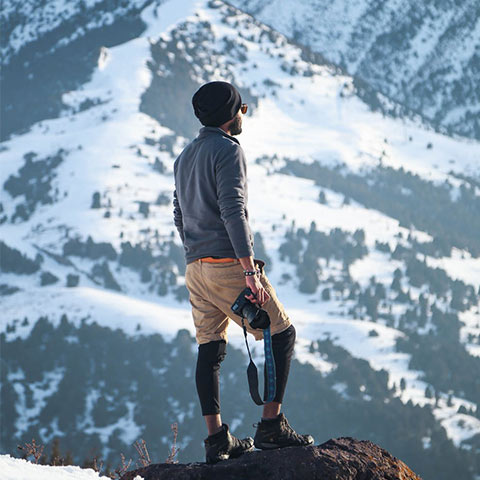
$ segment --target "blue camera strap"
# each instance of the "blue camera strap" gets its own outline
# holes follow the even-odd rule
[[[258,370],[252,358],[247,339],[247,332],[243,316],[242,319],[242,324],[248,353],[250,360],[247,370],[247,375],[250,393],[253,400],[257,405],[263,405],[270,402],[274,399],[276,391],[276,376],[274,359],[272,345],[270,326],[264,329],[263,328],[264,349],[265,365],[267,381],[266,382],[264,400],[261,399],[258,389],[259,382],[258,379]]]

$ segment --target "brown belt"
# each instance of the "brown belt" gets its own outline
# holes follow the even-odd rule
[[[227,263],[235,261],[238,261],[238,259],[234,258],[220,258],[206,257],[202,257],[204,258],[200,258],[197,260],[201,262],[214,263]]]

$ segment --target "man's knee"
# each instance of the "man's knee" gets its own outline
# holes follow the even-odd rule
[[[218,369],[220,366],[220,364],[224,359],[226,355],[226,340],[218,340],[199,345],[198,351],[197,364],[197,368]]]
[[[219,391],[219,375],[220,363],[224,360],[226,353],[226,340],[218,340],[199,345],[196,369],[196,385],[200,400],[203,415],[210,415],[220,413]]]

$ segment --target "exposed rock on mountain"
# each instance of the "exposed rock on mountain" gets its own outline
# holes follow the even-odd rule
[[[279,480],[305,479],[338,480],[421,480],[405,463],[393,456],[387,451],[370,441],[358,440],[351,437],[340,437],[328,441],[318,446],[291,448],[270,451],[252,452],[241,457],[211,465],[201,463],[185,464],[156,464],[126,473],[121,480],[133,480],[138,474],[145,480],[172,480],[179,479],[198,480],[202,479],[217,480],[238,480],[242,479],[257,480],[272,478]]]

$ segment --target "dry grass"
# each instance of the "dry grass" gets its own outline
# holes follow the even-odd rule
[[[146,444],[146,442],[142,439],[139,441],[135,441],[134,445],[140,457],[137,463],[138,466],[142,466],[144,467],[149,465],[152,463],[149,454]]]
[[[178,460],[174,460],[180,449],[176,447],[176,444],[178,432],[178,425],[176,422],[171,425],[171,428],[174,436],[173,441],[173,442],[169,455],[166,460],[165,463],[169,463],[171,464],[178,463]]]
[[[121,459],[121,465],[114,471],[117,476],[117,478],[121,478],[128,470],[131,464],[132,460],[130,458],[127,464],[125,458],[125,457],[122,452],[120,455]],[[111,477],[114,478],[116,477]]]
[[[23,452],[23,458],[29,460],[36,464],[48,464],[48,460],[44,453],[44,444],[37,444],[36,440],[33,438],[31,443],[25,443],[23,446],[18,444],[17,448]],[[140,439],[133,444],[137,452],[139,457],[136,463],[136,467],[145,467],[152,464],[151,458],[144,439]],[[132,458],[127,461],[123,453],[120,453],[121,463],[112,473],[107,465],[107,471],[102,474],[113,479],[120,479],[129,469],[132,463]],[[170,425],[173,433],[173,442],[168,456],[164,463],[175,464],[179,462],[175,458],[180,450],[177,446],[178,429],[178,425],[176,422]],[[84,461],[83,468],[91,468],[101,474],[104,467],[104,462],[95,456],[92,460]],[[65,461],[60,454],[58,438],[53,447],[52,452],[51,465],[64,465]],[[73,464],[73,462],[67,461],[67,464]],[[67,457],[72,455],[68,453]],[[29,457],[33,457],[32,461]]]
[[[23,451],[24,453],[24,458],[28,459],[28,457],[33,456],[35,460],[35,464],[38,464],[39,460],[42,456],[44,448],[44,444],[37,445],[37,444],[34,438],[33,438],[31,443],[25,443],[24,446],[18,445],[17,447],[18,449]]]

